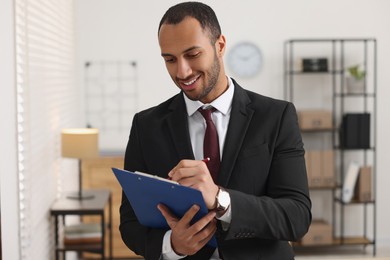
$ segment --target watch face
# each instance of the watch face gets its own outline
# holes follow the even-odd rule
[[[228,54],[227,58],[227,62],[229,67],[232,72],[238,76],[243,77],[252,77],[259,73],[262,65],[262,55],[260,50],[255,44],[248,42],[241,42],[232,47],[232,48]]]
[[[220,189],[218,195],[217,202],[218,200],[217,210],[226,210],[226,209],[230,204],[230,198],[229,193],[221,188]]]

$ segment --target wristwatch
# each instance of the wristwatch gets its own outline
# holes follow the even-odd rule
[[[230,200],[230,196],[228,192],[224,189],[220,187],[216,196],[216,209],[217,213],[221,213],[222,214],[227,210],[230,205],[231,201]]]

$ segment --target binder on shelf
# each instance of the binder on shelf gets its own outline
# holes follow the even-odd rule
[[[343,116],[341,131],[340,135],[341,147],[345,149],[366,149],[370,148],[370,113],[348,113]]]
[[[352,198],[354,194],[355,187],[358,176],[359,170],[359,166],[356,162],[352,161],[349,165],[345,177],[342,189],[342,202],[347,203],[351,202]]]
[[[208,210],[203,199],[202,193],[198,190],[189,187],[183,186],[175,182],[156,176],[144,173],[128,171],[116,168],[111,168],[120,184],[136,215],[138,220],[142,225],[154,228],[169,228],[169,227],[165,219],[157,207],[159,203],[166,205],[176,216],[181,217],[187,212],[189,208],[196,204],[201,208],[192,220],[195,222],[207,214]],[[215,236],[207,243],[211,246],[216,247],[217,245]]]

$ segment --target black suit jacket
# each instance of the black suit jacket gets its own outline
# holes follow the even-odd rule
[[[304,151],[294,106],[290,103],[273,99],[245,90],[234,81],[235,89],[230,120],[225,142],[220,172],[217,183],[229,191],[231,198],[232,221],[228,230],[218,229],[217,236],[219,252],[226,260],[265,259],[273,259],[278,260],[294,258],[293,252],[287,241],[294,241],[300,238],[306,233],[311,222],[311,203],[309,196],[304,156]],[[189,135],[187,115],[183,94],[181,93],[159,105],[136,114],[134,118],[125,157],[125,169],[133,171],[137,170],[164,177],[181,159],[194,159]],[[162,248],[162,241],[166,230],[146,228],[139,223],[125,195],[123,195],[120,211],[121,219],[120,229],[123,240],[130,249],[148,259],[159,259]],[[187,259],[203,259],[195,254]]]

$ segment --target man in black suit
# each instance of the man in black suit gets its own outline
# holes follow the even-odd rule
[[[159,105],[136,114],[134,118],[125,157],[125,170],[139,171],[170,178],[185,186],[189,186],[201,191],[210,213],[192,225],[191,220],[199,208],[195,205],[181,218],[174,216],[164,204],[157,206],[170,225],[170,230],[154,229],[140,225],[125,195],[120,209],[121,219],[120,229],[123,240],[129,248],[146,259],[231,259],[235,260],[254,259],[294,259],[293,251],[288,242],[301,238],[307,231],[311,221],[311,202],[309,196],[304,157],[304,151],[294,106],[290,103],[265,97],[242,88],[232,79],[226,76],[223,61],[226,45],[226,41],[214,12],[209,6],[195,2],[187,2],[171,7],[164,15],[159,25],[158,37],[162,55],[170,76],[181,92]],[[206,123],[199,109],[208,109],[213,107],[212,120],[218,132],[219,158],[205,163],[203,149],[208,143],[203,144]],[[221,161],[214,181],[207,166],[212,162]],[[218,248],[211,248],[206,244],[213,235],[217,236]]]

